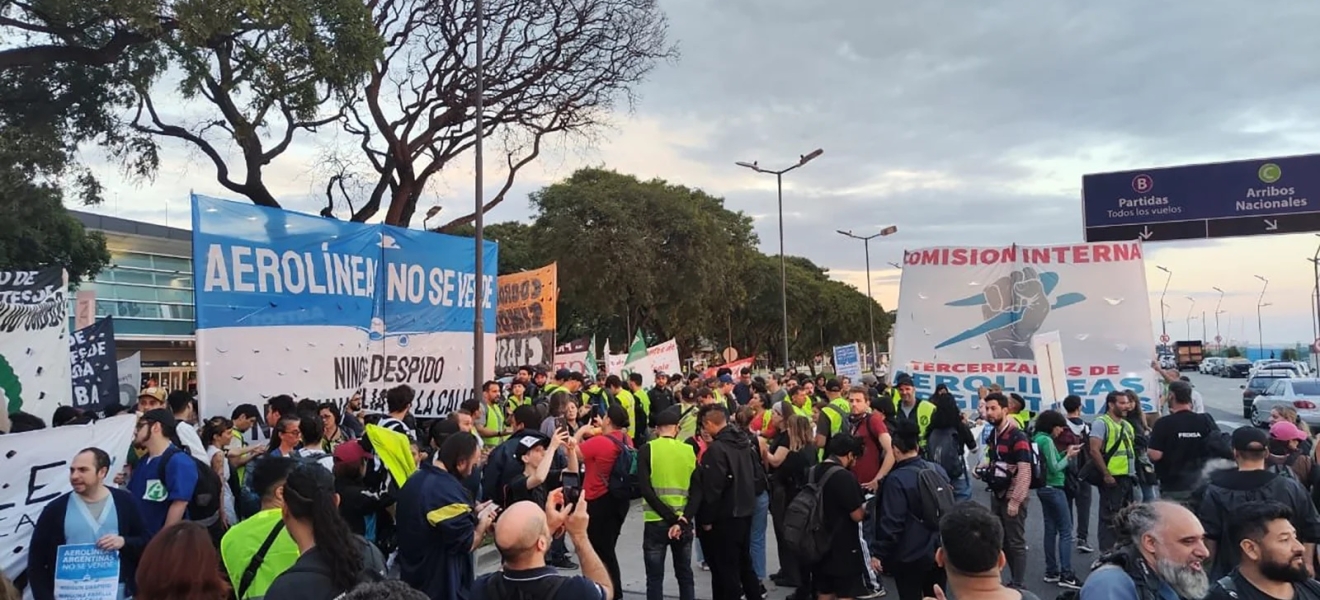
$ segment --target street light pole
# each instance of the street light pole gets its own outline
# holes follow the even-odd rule
[[[474,0],[475,28],[476,39],[474,56],[475,74],[475,135],[474,140],[475,268],[474,305],[473,329],[474,333],[474,363],[473,380],[474,398],[480,398],[484,379],[484,298],[485,294],[484,269],[484,209],[483,154],[484,116],[484,0]]]
[[[1211,288],[1219,293],[1219,295],[1214,313],[1216,317],[1216,345],[1218,349],[1222,349],[1222,336],[1220,330],[1220,320],[1219,316],[1222,312],[1220,309],[1225,292],[1216,286]]]
[[[779,251],[781,271],[781,299],[782,321],[783,351],[783,363],[785,375],[789,370],[789,349],[787,299],[786,286],[786,263],[784,251],[784,230],[783,207],[782,176],[786,173],[802,166],[823,154],[823,149],[817,149],[805,155],[801,155],[798,163],[780,170],[770,170],[759,167],[758,162],[754,161],[749,163],[740,161],[734,164],[765,174],[772,174],[776,176],[778,199],[778,217]]]
[[[1167,293],[1168,287],[1171,280],[1172,272],[1168,269],[1162,266],[1157,265],[1157,269],[1163,271],[1167,274],[1165,283],[1160,297],[1161,313],[1162,341],[1168,337],[1167,326],[1167,321],[1165,311],[1165,304],[1164,300]]]
[[[873,305],[875,304],[871,289],[871,278],[869,258],[869,241],[874,238],[888,236],[898,231],[897,226],[889,226],[876,233],[869,236],[857,236],[850,231],[836,230],[840,234],[850,238],[862,240],[864,244],[867,286],[868,306],[868,321],[870,337],[870,344],[869,353],[872,364],[872,372],[875,368],[875,358],[877,348],[874,327]]]
[[[1196,303],[1195,298],[1189,296],[1185,297],[1191,302],[1186,320],[1187,338],[1189,340],[1191,339],[1191,335],[1190,324]]]
[[[1259,349],[1261,353],[1260,358],[1264,358],[1262,316],[1262,308],[1267,305],[1262,302],[1269,282],[1265,277],[1256,274],[1255,277],[1263,282],[1262,290],[1259,297],[1257,306],[1258,324],[1258,333]]]

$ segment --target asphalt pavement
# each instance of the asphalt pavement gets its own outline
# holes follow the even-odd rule
[[[1246,381],[1242,379],[1225,379],[1186,372],[1196,389],[1201,392],[1209,413],[1228,431],[1248,423],[1241,415],[1241,386]],[[632,600],[645,598],[645,571],[641,549],[642,529],[641,503],[634,505],[624,524],[617,548],[619,557],[625,598]],[[1044,600],[1051,600],[1065,590],[1055,585],[1044,583],[1043,520],[1039,502],[1032,493],[1027,510],[1028,571],[1026,577],[1027,588]],[[712,598],[710,573],[696,567],[694,551],[694,563],[697,599]],[[1083,554],[1073,548],[1072,564],[1079,578],[1084,580],[1097,553]],[[776,544],[772,530],[767,534],[767,573],[778,571]],[[677,583],[673,575],[672,565],[668,565],[664,589],[666,597],[677,598]],[[498,559],[492,555],[487,555],[478,560],[478,572],[484,573],[498,568]],[[767,581],[768,598],[781,599],[793,592],[788,588],[778,588]],[[972,499],[988,506],[989,498],[982,486],[978,485]],[[1090,542],[1096,543],[1096,503],[1093,499]],[[891,579],[886,582],[889,598],[897,598]],[[565,573],[579,574],[579,570]]]

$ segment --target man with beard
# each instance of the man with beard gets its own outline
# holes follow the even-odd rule
[[[1195,514],[1181,505],[1165,501],[1129,505],[1115,516],[1115,528],[1119,538],[1115,549],[1100,559],[1101,566],[1088,577],[1080,592],[1080,600],[1198,600],[1204,597],[1209,589],[1209,579],[1201,565],[1210,555],[1204,541],[1205,532]]]
[[[1320,518],[1308,492],[1297,480],[1271,472],[1265,467],[1268,453],[1268,435],[1258,428],[1247,426],[1236,429],[1231,436],[1231,445],[1238,468],[1211,473],[1196,513],[1205,527],[1207,543],[1214,560],[1208,564],[1211,577],[1218,578],[1228,574],[1238,562],[1239,546],[1228,540],[1229,525],[1242,505],[1252,502],[1275,501],[1289,507],[1292,514],[1292,522],[1302,543],[1307,546],[1306,567],[1311,571],[1316,542],[1320,541]]]
[[[1274,502],[1253,502],[1236,507],[1228,539],[1239,547],[1241,559],[1239,565],[1231,574],[1220,579],[1207,596],[1207,600],[1269,600],[1277,598],[1290,598],[1296,600],[1320,600],[1320,583],[1310,579],[1305,562],[1305,548],[1291,522],[1291,511],[1287,506]]]

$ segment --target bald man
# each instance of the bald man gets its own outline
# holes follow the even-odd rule
[[[503,560],[503,570],[480,577],[471,586],[471,600],[513,600],[519,598],[544,598],[548,600],[609,600],[614,597],[609,573],[591,545],[587,533],[587,503],[580,501],[572,505],[566,504],[562,488],[550,492],[545,510],[530,501],[515,502],[502,512],[495,526],[495,542]],[[554,535],[562,528],[570,536],[581,561],[583,576],[560,576],[555,568],[546,565],[545,556]]]

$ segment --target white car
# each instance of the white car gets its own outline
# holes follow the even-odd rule
[[[1225,359],[1220,357],[1207,357],[1198,365],[1198,371],[1202,374],[1215,374],[1218,366],[1225,362]]]
[[[1300,378],[1305,377],[1307,374],[1304,369],[1293,361],[1256,361],[1248,377],[1269,371],[1287,371],[1292,373],[1291,377]]]
[[[1293,408],[1302,420],[1313,428],[1320,426],[1320,379],[1299,379],[1289,378],[1275,380],[1253,398],[1251,421],[1255,425],[1263,427],[1270,424],[1269,412],[1275,407],[1286,406]]]

